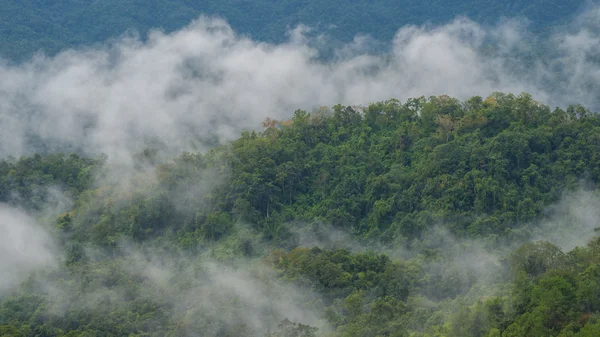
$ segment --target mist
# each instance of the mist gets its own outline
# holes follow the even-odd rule
[[[18,285],[26,279],[33,271],[44,269],[51,269],[58,266],[58,261],[56,253],[56,246],[53,238],[36,220],[24,212],[16,208],[4,204],[0,204],[0,295]]]
[[[494,92],[529,92],[539,101],[554,107],[580,103],[594,109],[600,108],[596,84],[600,82],[598,8],[591,9],[572,23],[570,31],[555,33],[543,44],[528,32],[524,21],[508,20],[494,27],[484,27],[464,17],[446,25],[401,27],[393,41],[382,42],[363,36],[333,52],[333,58],[322,58],[319,47],[328,44],[328,36],[309,38],[303,25],[290,32],[287,43],[269,44],[239,36],[224,20],[202,17],[180,31],[168,34],[154,30],[145,41],[134,35],[124,36],[100,46],[65,51],[53,57],[38,55],[21,65],[0,64],[0,157],[27,155],[33,152],[74,151],[90,155],[105,153],[116,168],[134,167],[134,154],[148,147],[156,147],[173,156],[185,150],[202,151],[237,138],[242,130],[257,129],[265,118],[290,119],[295,109],[309,109],[336,104],[357,105],[381,100],[445,94],[462,99]],[[244,258],[226,264],[211,256],[169,257],[169,252],[130,243],[114,261],[88,249],[76,267],[80,274],[69,280],[63,270],[38,278],[39,287],[49,299],[48,319],[59,319],[71,310],[102,318],[113,310],[126,313],[141,300],[158,307],[147,320],[149,325],[165,316],[187,323],[177,332],[203,331],[207,337],[243,327],[254,334],[264,333],[285,318],[326,329],[322,319],[323,307],[318,295],[277,279],[278,275],[256,259]],[[358,252],[373,250],[401,259],[431,259],[423,263],[424,272],[433,275],[432,286],[440,279],[447,280],[447,290],[424,286],[422,295],[437,300],[440,293],[464,294],[472,290],[474,298],[490,292],[490,283],[503,281],[496,276],[506,271],[501,258],[511,244],[503,244],[504,250],[495,251],[485,242],[456,238],[440,227],[424,234],[422,242],[399,242],[397,246],[380,248],[353,239],[351,235],[321,223],[314,226],[290,224],[295,245],[346,248]],[[31,216],[15,208],[0,205],[0,293],[14,289],[34,271],[55,269],[65,252],[56,251],[53,236]],[[533,239],[549,240],[566,250],[586,243],[597,224],[599,198],[583,191],[550,208],[550,219],[511,245]],[[177,185],[166,197],[183,213],[192,218],[201,198],[227,178],[225,172],[196,170],[193,183]],[[160,184],[151,164],[149,169],[130,181],[116,178],[121,188],[143,196]],[[48,215],[71,206],[57,191]],[[201,247],[207,252],[227,255],[233,249],[226,240],[216,247]],[[231,236],[255,238],[257,234],[241,223]],[[374,53],[372,45],[387,44],[388,53]],[[539,44],[550,48],[549,56],[531,49]],[[438,258],[424,257],[425,250],[436,248]],[[267,250],[266,243],[254,238],[257,249]],[[142,286],[129,288],[115,285],[129,282]],[[122,174],[117,170],[110,170],[108,180]],[[573,229],[568,237],[555,229]],[[101,201],[105,194],[86,196]],[[525,61],[516,55],[534,55]]]
[[[70,270],[63,269],[37,277],[33,283],[40,293],[44,295],[47,304],[40,314],[48,322],[61,321],[64,317],[89,318],[92,324],[107,324],[112,327],[111,333],[119,333],[118,322],[134,319],[162,335],[197,336],[199,331],[205,336],[233,335],[238,336],[263,336],[267,331],[275,329],[282,320],[287,319],[319,327],[323,332],[330,329],[322,316],[324,305],[316,293],[279,279],[277,274],[269,265],[259,258],[239,258],[225,263],[209,256],[175,256],[161,251],[159,242],[146,242],[143,247],[123,240],[116,248],[118,256],[107,257],[102,251],[90,246],[85,249],[85,255],[77,265],[72,265]],[[127,317],[132,311],[145,313],[143,318]]]
[[[357,36],[354,42],[336,49],[330,58],[321,57],[320,48],[328,44],[328,36],[309,37],[306,33],[310,28],[300,26],[288,34],[290,40],[281,44],[267,44],[240,36],[223,20],[203,16],[184,29],[168,34],[155,30],[143,41],[133,33],[108,42],[101,46],[67,50],[53,57],[38,55],[20,65],[0,64],[0,125],[4,131],[0,136],[0,156],[17,156],[34,152],[77,151],[87,154],[106,153],[111,160],[124,164],[131,163],[131,154],[149,146],[162,148],[168,153],[206,149],[238,137],[240,130],[257,129],[265,118],[290,119],[294,110],[341,104],[354,105],[394,98],[403,100],[412,97],[446,94],[462,99],[477,95],[486,96],[495,91],[518,93],[525,91],[552,107],[580,103],[592,109],[600,106],[595,89],[600,77],[600,67],[594,60],[600,40],[595,8],[587,11],[571,24],[569,32],[555,33],[545,45],[528,32],[525,21],[507,20],[494,27],[481,26],[464,17],[442,26],[410,26],[401,28],[392,41],[375,41],[367,36]],[[388,44],[387,53],[373,53],[372,45]],[[545,57],[531,46],[545,46],[551,56]],[[527,60],[517,55],[529,55]]]

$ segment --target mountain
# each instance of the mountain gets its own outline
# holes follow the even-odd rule
[[[123,0],[66,0],[62,1],[20,0],[0,0],[0,56],[15,61],[21,61],[29,58],[35,51],[42,50],[49,54],[54,54],[66,48],[96,44],[132,30],[144,33],[153,27],[171,31],[182,28],[201,15],[216,15],[225,18],[237,32],[250,36],[255,39],[272,42],[279,42],[286,39],[285,32],[299,24],[304,24],[330,36],[335,40],[346,42],[352,40],[358,33],[367,34],[384,41],[391,39],[399,28],[408,24],[445,23],[463,14],[482,24],[494,24],[503,18],[527,18],[531,23],[530,28],[536,32],[548,31],[566,22],[584,7],[585,0],[521,1],[502,2],[490,0],[460,1],[433,1],[426,3],[414,0],[393,1],[389,0],[366,1],[326,0],[315,1],[289,0],[284,1],[262,0],[255,1],[241,0],[216,1],[212,0],[193,1],[187,0],[159,1]]]
[[[598,148],[600,117],[579,106],[551,110],[528,96],[497,93],[485,98],[475,96],[463,102],[447,96],[378,102],[364,108],[338,105],[309,112],[298,109],[291,120],[265,119],[263,132],[246,132],[232,142],[203,153],[184,153],[168,160],[153,148],[134,155],[132,167],[112,166],[108,157],[84,158],[74,154],[24,157],[0,162],[0,248],[0,269],[11,270],[0,279],[0,336],[266,336],[270,337],[315,336],[476,336],[596,336],[600,328],[599,239],[595,237],[600,159]]]
[[[194,337],[507,337],[534,336],[587,337],[600,336],[600,115],[591,112],[598,109],[599,9],[581,1],[397,1],[201,0],[0,0],[0,156],[0,337]],[[205,19],[178,33],[144,41],[150,28],[177,31],[201,15],[222,16],[232,25]],[[286,32],[302,23],[309,38],[324,33],[327,38],[285,44]],[[101,44],[133,31],[141,32],[141,40],[125,40],[109,49]],[[37,49],[52,55],[73,47],[82,49],[23,64]],[[395,44],[350,40],[363,32],[387,43],[402,26]],[[382,45],[392,46],[389,53],[371,54]]]

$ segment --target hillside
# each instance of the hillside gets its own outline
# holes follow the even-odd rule
[[[282,1],[262,0],[192,1],[186,0],[162,1],[68,0],[62,1],[0,0],[0,55],[4,58],[19,61],[27,59],[38,49],[52,55],[68,47],[93,45],[132,30],[144,33],[150,28],[159,28],[169,31],[180,29],[201,15],[216,15],[226,18],[237,32],[265,41],[278,42],[286,39],[285,31],[299,24],[304,24],[328,34],[335,40],[346,42],[352,40],[357,33],[369,34],[380,40],[389,41],[399,28],[409,24],[446,23],[458,16],[467,16],[481,24],[496,24],[502,17],[530,19],[532,31],[545,32],[567,22],[583,8],[584,0],[522,1],[501,2],[489,0],[463,1],[433,1],[426,4],[414,0],[392,1],[388,0],[368,1],[306,1],[294,0]]]
[[[553,110],[525,95],[495,93],[487,98],[474,97],[463,102],[447,96],[378,102],[365,107],[336,106],[312,111],[297,110],[289,121],[264,120],[264,132],[245,132],[236,140],[203,153],[186,153],[168,160],[157,148],[135,154],[130,171],[112,167],[106,157],[83,158],[75,154],[24,157],[0,162],[0,221],[6,234],[0,241],[6,253],[0,263],[15,273],[0,283],[0,336],[380,336],[505,336],[596,336],[600,330],[600,279],[596,214],[598,203],[600,117],[579,106]]]

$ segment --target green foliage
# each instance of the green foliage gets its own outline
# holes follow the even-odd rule
[[[390,40],[399,28],[407,24],[444,23],[461,14],[483,23],[494,23],[503,17],[523,16],[531,20],[531,27],[538,31],[550,30],[553,26],[563,23],[585,3],[581,0],[567,0],[516,2],[508,4],[490,0],[470,1],[438,1],[425,3],[414,0],[394,1],[390,0],[368,1],[325,0],[305,2],[297,0],[275,1],[250,1],[237,0],[215,1],[192,1],[184,0],[143,2],[138,0],[100,1],[68,0],[59,1],[1,0],[0,5],[0,56],[15,60],[24,60],[40,49],[52,55],[68,47],[94,44],[122,34],[129,30],[136,30],[145,33],[152,28],[159,28],[169,32],[183,27],[202,14],[223,16],[229,21],[236,31],[265,41],[281,41],[286,37],[285,33],[289,28],[302,23],[316,28],[318,32],[327,32],[335,40],[350,41],[359,33],[370,34],[379,39]]]
[[[558,268],[567,261],[564,254],[558,247],[547,242],[536,242],[534,243],[528,243],[523,245],[512,254],[511,259],[512,269],[516,272],[524,272],[531,277],[535,277],[546,272],[548,270]]]
[[[52,176],[52,168],[32,168],[33,172],[14,169],[41,158],[23,159],[17,164],[3,163],[2,189],[5,200],[15,190],[31,203],[36,200],[36,188],[57,181],[67,185],[70,195],[79,196],[71,218],[59,220],[59,227],[100,245],[110,246],[123,236],[139,241],[166,235],[174,236],[189,249],[197,249],[195,242],[214,242],[234,232],[234,223],[248,223],[266,239],[292,248],[297,240],[287,225],[293,221],[306,223],[314,227],[323,222],[362,238],[392,245],[417,239],[432,226],[443,222],[451,233],[459,236],[486,237],[516,233],[526,224],[539,220],[543,210],[567,191],[574,190],[582,179],[594,184],[600,179],[600,157],[594,149],[600,129],[600,119],[580,108],[550,110],[524,94],[516,96],[497,93],[485,100],[475,98],[463,103],[446,96],[412,99],[403,104],[396,100],[375,103],[363,109],[339,106],[314,112],[297,111],[290,122],[273,121],[262,133],[247,132],[228,146],[202,155],[185,154],[172,162],[157,163],[156,171],[136,173],[127,192],[117,184],[89,188],[89,168],[83,166],[65,167]],[[92,165],[74,157],[63,165]]]
[[[528,336],[591,336],[598,333],[600,310],[600,238],[567,252],[546,241],[525,243],[510,252],[502,251],[502,242],[526,242],[533,227],[560,211],[547,208],[585,181],[593,189],[600,180],[600,156],[597,148],[600,132],[600,118],[581,107],[551,110],[524,94],[518,96],[496,93],[485,99],[478,97],[462,102],[446,96],[377,102],[363,108],[338,106],[310,112],[298,110],[290,121],[265,120],[263,132],[244,132],[239,139],[202,154],[185,153],[169,161],[150,148],[133,158],[140,167],[154,167],[111,176],[102,158],[88,159],[73,155],[38,155],[0,162],[0,200],[41,215],[62,193],[74,202],[54,220],[54,231],[64,254],[59,268],[34,275],[15,290],[0,297],[0,336],[263,336],[276,337],[353,336],[468,336],[491,337]],[[253,275],[248,290],[238,284],[239,274],[211,274],[207,261],[234,265],[240,261]],[[296,304],[326,321],[320,326],[310,326],[299,320],[298,308],[276,304],[292,297]],[[229,282],[245,291],[236,294],[223,285]],[[267,297],[257,284],[277,294]],[[340,233],[342,244],[334,240]]]
[[[90,188],[95,176],[95,166],[101,162],[93,159],[82,158],[75,154],[67,156],[60,154],[49,155],[44,157],[37,154],[31,157],[23,157],[18,160],[0,162],[0,202],[18,205],[30,210],[40,210],[49,204],[59,202],[52,199],[56,196],[51,193],[53,188],[60,191],[68,197],[75,198],[86,189]]]
[[[415,238],[432,225],[444,221],[452,232],[459,235],[482,236],[506,233],[538,218],[547,205],[558,200],[564,191],[577,187],[578,181],[584,177],[594,183],[600,178],[594,146],[600,120],[591,114],[580,117],[572,109],[551,111],[525,94],[519,96],[496,94],[479,105],[464,104],[445,96],[410,100],[404,104],[394,100],[372,104],[361,112],[351,107],[336,106],[332,111],[326,110],[312,114],[299,110],[291,122],[269,127],[263,134],[246,134],[232,144],[232,178],[228,193],[231,209],[238,218],[255,224],[273,238],[282,236],[281,224],[292,219],[308,221],[319,219],[369,238],[377,238],[389,241]]]
[[[316,332],[318,329],[310,326],[292,322],[286,319],[279,324],[277,331],[272,332],[268,332],[264,337],[317,337]]]

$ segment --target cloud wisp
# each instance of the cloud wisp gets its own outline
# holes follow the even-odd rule
[[[55,245],[51,235],[30,216],[16,208],[11,207],[0,203],[0,295],[22,282],[33,272],[40,269],[58,266],[58,261],[55,252]]]
[[[518,53],[530,52],[530,44],[536,42],[520,22],[508,21],[492,28],[485,28],[463,17],[443,26],[411,26],[400,29],[386,54],[369,53],[369,37],[358,37],[353,43],[336,50],[332,59],[323,60],[316,45],[327,43],[327,37],[319,37],[316,43],[304,35],[305,27],[289,33],[289,42],[275,45],[258,42],[237,35],[225,21],[201,17],[182,30],[168,34],[154,30],[143,43],[138,37],[127,36],[100,47],[65,51],[54,57],[37,56],[22,65],[0,67],[0,125],[4,131],[0,136],[0,156],[19,155],[42,150],[81,150],[88,153],[104,153],[120,161],[130,160],[130,153],[150,145],[160,144],[171,151],[199,149],[237,137],[240,130],[258,127],[265,117],[288,118],[295,109],[337,104],[364,104],[380,100],[446,94],[464,99],[476,95],[485,96],[495,91],[519,93],[525,90],[541,101],[553,105],[580,103],[593,107],[599,102],[592,89],[600,79],[600,67],[594,63],[594,55],[599,55],[600,36],[584,17],[577,20],[573,32],[556,34],[550,40],[557,57],[544,61],[535,59],[526,65],[514,56]],[[494,52],[485,52],[487,45],[495,45]]]

